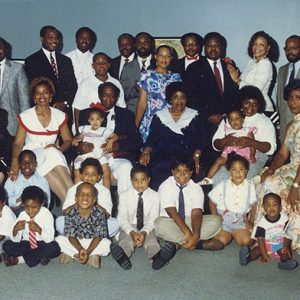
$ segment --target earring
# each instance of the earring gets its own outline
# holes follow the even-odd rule
[[[52,102],[52,98],[50,98],[49,102],[51,103]]]

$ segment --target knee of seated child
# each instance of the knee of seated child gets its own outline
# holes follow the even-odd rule
[[[235,240],[238,245],[243,246],[249,246],[253,244],[253,241],[250,236],[237,236],[236,238],[235,236]]]

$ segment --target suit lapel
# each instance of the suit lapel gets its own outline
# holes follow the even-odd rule
[[[11,62],[7,59],[6,58],[5,64],[3,78],[1,91],[0,96],[1,97],[5,90],[9,82],[9,77],[10,79],[12,70],[11,68]]]

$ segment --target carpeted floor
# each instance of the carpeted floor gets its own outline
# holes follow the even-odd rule
[[[232,244],[222,251],[213,253],[214,252],[180,250],[169,265],[159,271],[153,271],[144,254],[143,249],[138,249],[132,258],[133,268],[127,272],[121,269],[111,256],[102,259],[102,266],[101,270],[86,266],[82,266],[78,263],[73,263],[66,265],[60,265],[57,259],[51,261],[47,267],[39,266],[31,269],[25,265],[20,265],[12,267],[6,267],[1,263],[0,268],[0,299],[18,300],[23,299],[134,299],[264,299],[300,299],[299,281],[300,277],[300,268],[290,271],[282,271],[278,269],[275,261],[265,265],[255,262],[250,264],[246,267],[241,267],[238,263],[238,245]],[[294,258],[300,262],[300,258],[296,253]]]

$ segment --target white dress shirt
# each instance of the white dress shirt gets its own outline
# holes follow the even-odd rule
[[[118,214],[117,218],[119,223],[120,228],[128,234],[132,231],[137,231],[133,226],[137,226],[137,220],[136,216],[138,203],[138,193],[133,187],[120,194],[119,201]],[[157,192],[149,188],[147,188],[142,195],[143,200],[144,224],[140,231],[145,231],[148,235],[154,228],[154,223],[155,219],[159,216],[159,197]]]
[[[3,77],[5,66],[6,58],[4,58],[0,63],[0,93],[2,88]]]
[[[103,207],[110,215],[111,213],[112,207],[112,203],[110,191],[105,187],[102,185],[98,183],[94,185],[98,192],[98,197],[97,201],[99,205]],[[77,187],[84,181],[80,181],[73,186],[68,189],[67,195],[65,201],[64,201],[62,206],[62,210],[64,210],[73,205],[76,203],[75,200],[76,191]]]
[[[208,196],[213,203],[216,204],[218,210],[228,210],[232,212],[239,213],[248,213],[250,210],[252,205],[257,202],[256,192],[255,189],[254,184],[249,182],[245,179],[240,185],[236,185],[230,180],[223,181],[218,184],[209,192]],[[248,196],[249,196],[249,202],[247,206],[247,200]],[[224,196],[224,189],[226,194]],[[250,189],[250,196],[248,193]],[[225,190],[224,188],[225,183]]]
[[[54,226],[54,221],[53,217],[51,213],[47,208],[43,207],[41,207],[41,208],[37,215],[35,216],[34,221],[41,229],[42,231],[40,236],[40,234],[36,232],[36,240],[39,241],[44,241],[45,243],[49,243],[53,241],[54,239],[54,235],[55,231]],[[27,222],[24,229],[19,231],[18,232],[15,237],[11,233],[11,240],[15,242],[19,242],[22,240],[29,241],[29,226]],[[29,222],[31,218],[30,217],[26,212],[27,211],[22,211],[17,219],[15,224],[19,221],[26,220],[24,221]]]
[[[121,74],[124,66],[126,62],[125,60],[128,59],[128,62],[126,63],[129,63],[133,61],[135,56],[135,53],[134,52],[127,58],[123,56],[121,56],[119,71],[118,78],[121,78]]]
[[[75,75],[78,85],[79,86],[85,78],[89,77],[94,75],[94,70],[92,66],[93,60],[93,55],[89,50],[84,53],[82,52],[77,48],[76,49],[72,51],[67,53],[66,56],[70,58],[72,61],[73,66]]]
[[[59,72],[58,69],[56,57],[56,55],[55,51],[53,51],[51,52],[43,48],[42,49],[48,60],[51,66],[50,52],[51,53],[56,65],[56,69],[58,73]]]
[[[163,182],[160,186],[158,192],[159,194],[161,210],[160,215],[163,216],[169,217],[165,209],[169,207],[175,207],[178,212],[179,202],[179,194],[180,190],[177,185],[178,184],[175,180],[173,176],[171,176]],[[187,217],[191,217],[192,210],[198,208],[203,210],[204,194],[200,185],[195,183],[194,181],[190,179],[187,184],[187,185],[182,191],[184,196],[185,216]]]
[[[145,63],[145,69],[147,70],[151,63],[152,55],[150,55],[146,58],[142,58],[139,56],[137,56],[138,62],[140,66],[140,70],[141,70],[143,65],[142,61],[145,60],[146,60]]]
[[[74,101],[72,106],[77,109],[79,110],[83,110],[90,107],[90,104],[100,102],[98,95],[98,86],[104,83],[95,76],[91,76],[89,77],[84,79],[79,87],[75,96]],[[117,86],[120,90],[120,95],[118,99],[116,104],[117,106],[125,108],[126,106],[123,89],[119,81],[108,74],[108,77],[107,82],[110,82]]]

